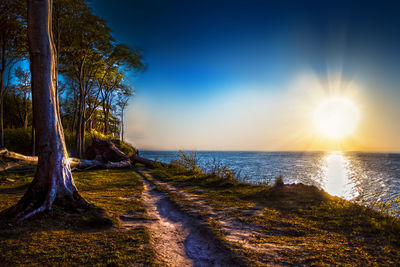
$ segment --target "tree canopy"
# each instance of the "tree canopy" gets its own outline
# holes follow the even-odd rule
[[[85,0],[53,0],[52,22],[53,38],[55,46],[56,82],[56,91],[59,96],[60,112],[63,125],[66,130],[66,134],[74,136],[73,141],[69,138],[69,143],[74,143],[74,149],[69,151],[73,156],[85,157],[85,136],[94,131],[107,135],[118,137],[122,136],[123,114],[134,91],[132,87],[127,83],[126,73],[136,73],[145,70],[145,64],[140,50],[125,45],[114,38],[111,30],[104,19],[94,14]],[[27,66],[26,13],[26,2],[21,0],[1,0],[0,5],[1,30],[0,43],[0,77],[1,81],[0,98],[0,138],[4,128],[23,128],[28,131],[34,127],[29,81],[25,78],[30,76]],[[3,111],[6,106],[5,116],[3,125]],[[0,142],[0,146],[7,146],[4,142]]]

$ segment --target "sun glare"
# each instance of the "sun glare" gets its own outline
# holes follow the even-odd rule
[[[315,110],[314,117],[315,123],[319,131],[326,136],[333,139],[340,139],[352,134],[357,127],[360,118],[360,114],[359,110],[355,104],[350,100],[346,98],[342,97],[331,97],[321,101]]]

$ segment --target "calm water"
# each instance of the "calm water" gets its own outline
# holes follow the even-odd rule
[[[385,201],[395,198],[400,192],[400,154],[348,152],[256,152],[216,151],[198,151],[196,154],[202,166],[206,167],[207,163],[215,159],[234,170],[242,176],[246,176],[249,182],[255,183],[274,180],[278,176],[282,175],[285,183],[302,183],[317,186],[334,195],[349,199],[359,196],[368,201],[377,199]],[[140,151],[142,156],[168,163],[177,158],[177,151]]]

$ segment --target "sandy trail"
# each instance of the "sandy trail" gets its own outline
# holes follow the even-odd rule
[[[147,227],[151,235],[154,249],[160,262],[168,266],[229,266],[228,262],[224,262],[229,259],[223,252],[215,246],[211,238],[199,226],[199,222],[193,218],[179,211],[168,198],[167,194],[154,190],[154,186],[150,183],[139,173],[144,183],[144,190],[142,194],[142,200],[145,206],[147,216],[143,217],[138,214],[127,213],[120,216],[124,228],[132,228],[142,224]]]
[[[193,213],[200,212],[205,212],[219,223],[224,232],[224,238],[232,244],[235,244],[253,253],[259,254],[270,261],[278,258],[280,251],[296,250],[296,247],[272,243],[263,243],[259,244],[251,241],[255,236],[263,237],[267,235],[258,226],[242,222],[236,218],[229,216],[229,213],[235,210],[239,209],[239,207],[228,208],[221,210],[214,209],[209,205],[205,199],[197,195],[180,190],[176,187],[166,182],[151,177],[148,172],[144,172],[145,175],[149,175],[155,183],[164,187],[174,194],[177,194],[185,199],[191,204],[187,208],[189,212]],[[253,206],[243,211],[242,217],[250,216],[263,216],[263,206]]]

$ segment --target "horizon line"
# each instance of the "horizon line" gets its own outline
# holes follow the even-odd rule
[[[370,153],[381,153],[400,154],[400,151],[395,151],[373,150],[230,150],[198,149],[151,149],[143,148],[137,150],[142,151],[163,151],[167,152],[171,151],[183,151],[188,152],[186,151],[213,152],[332,152],[336,151],[347,152]]]

